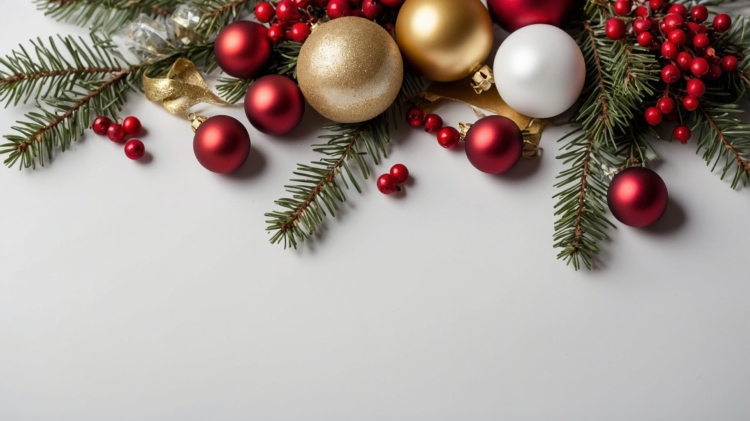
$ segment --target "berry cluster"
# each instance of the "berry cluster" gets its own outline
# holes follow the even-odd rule
[[[413,127],[418,128],[424,126],[427,133],[435,133],[439,144],[446,149],[451,149],[458,145],[460,140],[460,133],[453,127],[443,127],[443,121],[441,117],[435,114],[429,114],[425,116],[424,111],[418,107],[412,107],[407,113],[406,118],[408,123]]]
[[[274,42],[278,43],[290,39],[303,44],[311,32],[311,26],[325,16],[332,19],[348,16],[357,16],[372,20],[378,19],[387,8],[393,9],[399,7],[406,0],[281,0],[274,6],[271,2],[262,1],[257,4],[254,11],[258,21],[262,23],[269,23],[268,36]],[[390,33],[392,24],[386,24],[386,28]]]
[[[406,166],[402,164],[396,164],[391,168],[389,173],[380,176],[377,181],[378,190],[382,193],[388,195],[401,190],[398,185],[406,182],[409,177],[409,172]]]
[[[605,33],[611,40],[622,40],[628,32],[627,22],[632,24],[633,33],[636,37],[638,45],[655,52],[660,51],[662,67],[661,78],[667,85],[664,94],[654,106],[647,108],[645,118],[649,125],[658,126],[666,116],[667,121],[677,120],[676,109],[678,103],[688,112],[695,111],[700,105],[700,99],[706,91],[706,82],[720,78],[724,72],[736,72],[738,65],[738,59],[732,55],[719,56],[711,45],[717,34],[723,33],[729,30],[732,24],[730,16],[726,14],[717,14],[710,25],[706,23],[709,17],[709,12],[705,5],[697,5],[689,9],[681,4],[668,5],[664,0],[641,0],[642,4],[635,7],[631,0],[616,0],[613,6],[614,12],[621,17],[612,17],[605,23]],[[684,125],[678,125],[673,132],[674,137],[684,144],[691,138],[690,128]]]
[[[141,132],[142,126],[138,118],[132,116],[126,117],[122,123],[113,122],[107,116],[98,116],[94,121],[92,125],[93,131],[99,135],[106,135],[112,141],[116,143],[122,142],[126,135],[131,136],[136,136]],[[145,153],[145,147],[141,140],[135,139],[131,139],[125,143],[124,150],[127,157],[133,160],[137,160],[143,157]]]

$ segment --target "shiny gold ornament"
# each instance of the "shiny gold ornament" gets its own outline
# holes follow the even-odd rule
[[[387,109],[397,97],[403,80],[403,64],[398,47],[390,35],[376,23],[357,17],[342,17],[323,24],[314,31],[302,46],[297,63],[297,74],[299,85],[307,102],[324,117],[339,123],[356,123],[374,118]]]
[[[470,76],[482,67],[491,50],[494,39],[492,20],[486,7],[478,0],[406,0],[398,15],[395,29],[397,42],[404,56],[423,77],[437,82],[451,82]]]

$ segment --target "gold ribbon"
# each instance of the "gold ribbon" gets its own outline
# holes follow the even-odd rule
[[[535,119],[521,114],[509,107],[500,96],[496,89],[491,89],[478,94],[471,86],[472,77],[454,82],[444,83],[434,83],[428,87],[426,91],[420,93],[419,97],[428,103],[420,105],[427,115],[435,110],[440,104],[446,101],[455,101],[463,103],[471,107],[479,119],[485,116],[480,110],[485,110],[509,118],[514,121],[523,132],[524,136],[524,151],[523,156],[528,159],[538,156],[540,150],[539,145],[544,127],[549,123],[545,120]]]
[[[231,105],[212,92],[192,61],[180,57],[173,65],[165,78],[151,78],[143,74],[143,84],[147,99],[154,102],[161,102],[166,110],[173,114],[186,116],[191,107],[200,103],[205,103],[222,106]]]

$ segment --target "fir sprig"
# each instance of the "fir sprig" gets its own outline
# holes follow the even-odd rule
[[[35,0],[38,10],[44,10],[45,14],[58,20],[71,22],[79,26],[89,26],[92,31],[101,31],[105,33],[113,33],[122,27],[125,23],[134,19],[142,13],[155,18],[168,16],[176,7],[185,2],[184,0]]]
[[[200,32],[207,37],[216,33],[228,24],[240,19],[244,11],[252,10],[259,0],[194,0],[194,2],[203,13],[201,20],[198,26]]]
[[[699,143],[699,151],[703,150],[703,157],[712,170],[720,167],[722,180],[731,173],[731,188],[737,188],[741,185],[746,186],[750,183],[750,124],[733,117],[744,112],[734,103],[725,103],[704,101],[696,114],[696,127],[700,128]]]
[[[400,114],[402,101],[407,98],[413,98],[421,88],[420,78],[407,69],[404,74],[404,81],[398,98],[390,108],[375,119],[355,124],[335,124],[322,128],[332,133],[320,136],[326,143],[313,146],[313,150],[324,155],[320,160],[307,164],[299,164],[290,185],[284,187],[291,196],[277,200],[276,204],[285,209],[267,213],[268,231],[273,233],[271,243],[283,243],[285,247],[296,247],[314,234],[327,215],[335,217],[339,204],[346,201],[344,190],[349,188],[350,182],[358,192],[362,190],[350,165],[351,160],[362,178],[368,179],[370,172],[367,157],[377,166],[383,156],[387,156],[387,146],[390,141],[390,127],[396,123],[392,116]]]

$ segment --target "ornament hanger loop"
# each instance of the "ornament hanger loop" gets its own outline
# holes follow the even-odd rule
[[[482,93],[490,90],[495,82],[494,74],[490,67],[484,64],[472,77],[471,86],[474,90],[476,94],[482,94]]]

